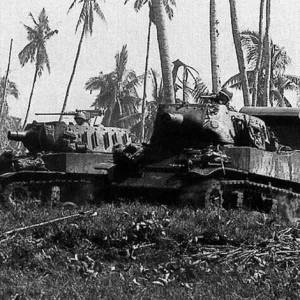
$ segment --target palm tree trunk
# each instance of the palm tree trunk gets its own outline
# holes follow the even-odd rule
[[[270,0],[266,0],[266,27],[264,44],[266,53],[266,65],[265,80],[264,97],[263,102],[263,106],[267,106],[269,102],[270,98],[270,88],[271,68],[271,54],[270,37],[270,33],[269,35],[270,29],[270,11],[271,7]]]
[[[259,25],[259,39],[258,56],[254,72],[254,78],[252,96],[252,106],[256,106],[257,105],[258,87],[258,77],[261,67],[262,58],[263,50],[263,18],[264,12],[265,0],[261,0],[260,6]]]
[[[183,96],[182,94],[183,103],[186,103],[186,91],[185,93],[187,82],[187,67],[185,66],[183,66],[183,71],[182,86],[182,90]]]
[[[213,93],[217,93],[221,88],[220,74],[219,57],[219,49],[218,38],[219,34],[218,29],[218,21],[216,15],[216,0],[210,0],[210,41],[211,61],[212,83],[212,91]]]
[[[147,42],[146,59],[145,66],[144,83],[143,90],[142,109],[141,129],[141,140],[143,143],[145,136],[145,113],[147,94],[147,85],[148,71],[149,53],[150,49],[151,29],[151,23],[152,23],[151,19],[150,4],[149,6],[149,18],[148,31]]]
[[[24,130],[27,123],[27,121],[31,105],[33,93],[37,77],[38,73],[38,68],[36,67],[34,75],[32,87],[29,99],[28,104],[26,115],[24,121],[22,129]]]
[[[13,39],[11,39],[9,54],[9,56],[7,68],[6,74],[4,82],[3,92],[1,105],[0,108],[0,115],[1,117],[3,113],[3,109],[5,105],[6,101],[6,93],[8,77],[9,72],[10,68],[10,64],[11,58],[12,47]]]
[[[83,40],[84,35],[85,31],[85,25],[84,23],[82,30],[81,36],[79,42],[75,59],[71,75],[67,88],[63,104],[60,117],[59,116],[59,121],[61,121],[63,117],[63,113],[65,112],[66,107],[68,98],[71,85],[76,71],[77,64],[79,57]]]
[[[240,32],[239,32],[237,15],[236,8],[236,1],[234,0],[229,0],[230,6],[231,22],[232,28],[232,32],[235,46],[238,64],[239,71],[241,76],[243,95],[244,101],[244,105],[246,106],[250,106],[250,102],[249,87],[246,69],[245,65],[245,61],[241,44]]]
[[[157,30],[157,35],[161,64],[162,74],[164,89],[164,103],[175,103],[174,87],[172,77],[172,69],[171,62],[169,54],[169,47],[167,35],[166,25],[165,18],[165,14],[162,0],[152,0],[153,9],[155,17],[155,22]]]

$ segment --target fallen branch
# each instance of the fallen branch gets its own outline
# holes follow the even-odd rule
[[[85,211],[87,212],[79,213],[63,217],[58,218],[44,222],[23,227],[11,230],[4,233],[0,236],[0,239],[6,238],[11,235],[18,233],[23,232],[27,230],[33,229],[49,225],[67,220],[77,218],[81,218],[92,213],[92,211]]]

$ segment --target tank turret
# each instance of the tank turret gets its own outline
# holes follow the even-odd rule
[[[256,117],[230,110],[226,105],[207,103],[209,104],[183,104],[161,105],[158,110],[154,131],[151,141],[151,144],[161,147],[181,151],[185,148],[202,148],[211,144],[216,145],[226,145],[249,146],[253,145],[259,148],[266,149],[266,143],[268,140],[268,133],[264,121]]]

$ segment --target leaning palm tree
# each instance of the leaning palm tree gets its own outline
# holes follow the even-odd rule
[[[73,81],[80,53],[84,36],[88,34],[92,35],[93,31],[94,17],[94,12],[99,16],[101,20],[105,21],[104,15],[97,1],[98,0],[74,0],[69,8],[68,12],[74,7],[77,2],[82,4],[82,6],[78,21],[75,30],[76,33],[78,29],[82,23],[82,29],[81,36],[79,42],[71,75],[67,88],[62,108],[60,118],[60,122],[62,119],[63,115],[62,115],[65,111],[71,86]]]
[[[103,126],[115,126],[130,127],[137,123],[141,117],[137,108],[140,101],[137,91],[137,87],[141,82],[143,76],[137,76],[135,72],[131,70],[127,70],[126,67],[128,60],[128,56],[127,45],[124,45],[121,51],[115,55],[115,59],[116,65],[114,70],[106,75],[100,72],[98,76],[90,78],[85,85],[86,90],[92,91],[95,90],[100,90],[100,92],[92,105],[98,109],[105,109],[105,113],[102,122]]]
[[[235,47],[238,64],[239,72],[241,74],[242,92],[243,90],[244,105],[249,107],[250,103],[249,86],[246,72],[246,68],[244,58],[241,42],[239,29],[238,25],[238,21],[236,9],[236,0],[229,0],[230,8],[231,19],[232,31]]]
[[[35,85],[38,75],[39,77],[42,75],[45,65],[48,70],[50,74],[50,63],[48,55],[46,49],[46,43],[53,35],[59,32],[56,30],[51,30],[49,26],[49,21],[44,8],[43,8],[39,16],[37,21],[30,12],[29,15],[34,23],[34,27],[30,27],[24,24],[23,24],[27,32],[27,38],[29,42],[19,54],[19,60],[22,67],[28,62],[35,62],[35,71],[31,90],[26,114],[23,125],[23,128],[25,128],[27,121],[31,105]]]
[[[146,4],[148,4],[149,10],[148,32],[147,37],[147,44],[146,57],[145,64],[144,83],[143,92],[142,109],[141,134],[143,138],[144,136],[145,119],[145,115],[147,96],[147,79],[149,75],[148,72],[148,65],[149,59],[150,45],[151,29],[152,23],[155,24],[155,19],[151,0],[135,0],[134,4],[134,8],[138,13],[142,7]],[[165,0],[167,1],[163,1],[163,4],[166,12],[170,20],[172,20],[174,13],[173,6],[177,6],[175,0]],[[129,0],[125,0],[125,4],[126,4],[130,1]]]

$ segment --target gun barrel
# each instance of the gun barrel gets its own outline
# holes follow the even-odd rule
[[[77,113],[73,112],[75,113],[35,113],[35,115],[74,115]]]
[[[25,138],[26,134],[27,133],[23,131],[17,132],[19,131],[8,131],[7,138],[8,136],[8,140],[19,141],[23,141]]]

